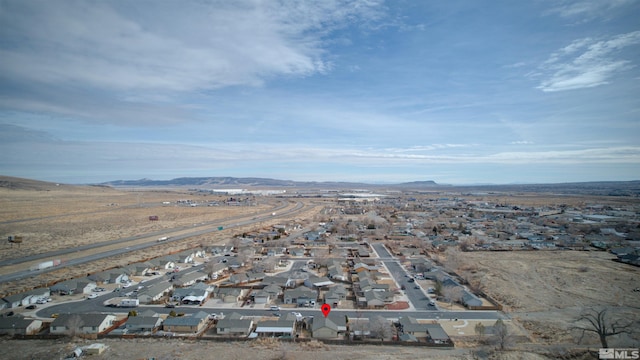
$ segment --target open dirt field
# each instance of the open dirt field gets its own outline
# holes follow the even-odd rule
[[[488,356],[477,357],[479,350],[459,349],[441,350],[421,347],[364,345],[344,346],[326,345],[318,342],[304,343],[282,343],[272,339],[268,339],[249,342],[235,342],[231,343],[200,341],[156,339],[128,339],[91,341],[62,339],[63,340],[0,340],[0,346],[11,351],[4,354],[2,359],[11,360],[36,359],[59,359],[68,354],[77,346],[84,346],[94,343],[102,343],[108,346],[106,351],[99,355],[90,355],[89,359],[120,359],[195,360],[215,358],[221,360],[241,360],[245,359],[260,360],[293,360],[297,359],[316,360],[360,360],[421,359],[425,358],[437,360],[454,359],[472,359],[533,360],[556,359],[553,354],[516,351],[503,352],[498,354],[487,351]],[[583,354],[570,358],[576,360],[592,358]]]
[[[458,254],[464,264],[461,268],[481,283],[484,291],[505,306],[505,310],[515,321],[523,326],[532,340],[550,343],[569,343],[573,341],[573,335],[567,330],[583,310],[590,307],[611,307],[611,313],[621,318],[634,319],[640,318],[640,293],[632,290],[640,285],[640,268],[612,261],[613,255],[599,251],[586,252],[570,251],[521,251],[519,252],[466,252]],[[618,344],[629,346],[640,341],[618,336]]]

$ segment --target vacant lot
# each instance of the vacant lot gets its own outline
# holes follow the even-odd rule
[[[465,252],[458,255],[464,265],[460,267],[470,277],[480,282],[485,292],[503,304],[507,312],[527,329],[532,339],[552,343],[573,342],[573,335],[567,330],[585,308],[596,307],[609,307],[611,313],[621,318],[634,319],[640,318],[640,293],[632,290],[640,285],[640,268],[615,262],[612,255],[601,251],[586,252],[570,251],[520,251],[518,252]],[[632,341],[621,336],[618,343],[630,346]]]
[[[455,349],[441,350],[421,347],[364,345],[344,346],[325,345],[317,342],[305,343],[281,343],[274,339],[267,339],[250,342],[225,343],[221,342],[157,339],[127,339],[90,341],[62,339],[64,340],[0,340],[0,346],[14,350],[3,355],[3,359],[11,360],[34,359],[57,359],[69,354],[77,346],[84,346],[97,342],[107,344],[107,349],[102,355],[91,355],[90,358],[95,360],[120,358],[125,359],[192,360],[208,359],[233,360],[249,359],[260,360],[293,360],[297,359],[318,360],[372,360],[417,359],[425,358],[438,360],[453,359],[479,359],[468,349]],[[545,356],[530,352],[510,351],[498,355],[494,354],[486,359],[521,360],[534,360],[553,359],[553,356]],[[591,358],[583,356],[571,357],[577,360]]]

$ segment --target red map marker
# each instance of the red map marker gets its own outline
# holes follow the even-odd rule
[[[325,318],[327,317],[331,310],[331,306],[328,304],[324,304],[321,306],[321,310]]]

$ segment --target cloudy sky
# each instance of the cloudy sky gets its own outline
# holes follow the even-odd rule
[[[425,180],[451,184],[499,183],[537,183],[640,179],[640,0],[428,1],[337,0],[131,1],[0,1],[0,174],[69,183],[92,183],[120,179],[167,179],[186,176],[246,176],[298,180],[386,183]]]

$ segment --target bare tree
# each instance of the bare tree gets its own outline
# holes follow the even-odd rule
[[[442,294],[449,303],[451,309],[453,302],[460,302],[462,298],[463,294],[463,288],[460,286],[444,286],[441,291],[442,291]]]
[[[210,261],[205,264],[204,269],[209,278],[212,278],[213,273],[218,263],[214,261]]]
[[[274,257],[268,257],[264,259],[261,262],[263,266],[265,271],[270,272],[274,271],[276,264],[276,258]]]
[[[624,320],[617,318],[613,319],[608,313],[608,308],[603,308],[599,309],[593,308],[585,310],[576,321],[576,323],[582,323],[572,327],[571,329],[580,331],[581,335],[577,342],[580,343],[587,332],[595,333],[598,336],[603,348],[608,348],[607,338],[614,335],[623,334],[630,334],[632,333],[637,322],[636,320]]]
[[[475,332],[478,337],[479,341],[483,339],[486,332],[485,326],[480,322],[479,322],[475,325],[474,330]]]
[[[387,338],[390,338],[392,334],[391,324],[388,320],[381,316],[377,316],[371,320],[369,324],[369,329],[372,335],[378,338],[382,341]]]
[[[503,319],[498,319],[493,326],[493,332],[494,338],[500,350],[504,350],[508,345],[511,339],[511,335],[510,334],[507,325],[501,320]]]
[[[82,328],[84,325],[84,323],[80,315],[75,314],[77,315],[74,315],[70,316],[65,325],[67,329],[67,335],[68,335],[73,338],[74,337],[82,332]]]

